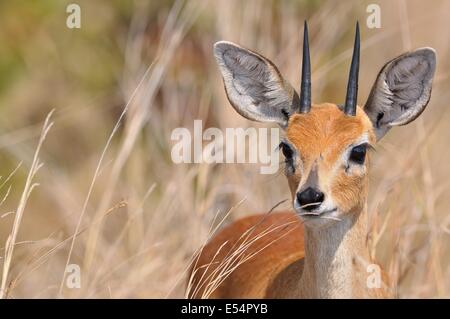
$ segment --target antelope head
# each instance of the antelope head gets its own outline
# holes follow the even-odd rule
[[[277,68],[271,61],[259,54],[232,43],[223,41],[215,43],[214,54],[220,68],[229,101],[237,112],[248,119],[256,121],[277,123],[286,133],[280,145],[286,163],[285,170],[292,196],[294,209],[304,220],[306,226],[321,227],[329,225],[361,211],[367,200],[368,182],[369,150],[394,126],[405,125],[417,118],[424,110],[429,101],[436,62],[435,51],[430,48],[422,48],[403,54],[385,64],[379,73],[367,101],[363,107],[357,106],[358,79],[360,47],[359,27],[357,23],[352,60],[349,75],[346,98],[343,105],[329,103],[311,104],[311,72],[307,26],[305,21],[300,96],[283,77]]]

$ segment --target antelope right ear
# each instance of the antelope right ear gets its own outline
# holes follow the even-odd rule
[[[297,110],[299,103],[298,95],[295,91],[283,78],[278,70],[272,62],[260,55],[230,42],[221,41],[214,44],[214,54],[222,74],[223,79],[227,96],[231,104],[238,113],[251,120],[265,122],[274,122],[286,129],[289,118]]]
[[[435,72],[436,58],[435,51],[431,48],[422,48],[402,55],[387,63],[381,70],[373,87],[367,102],[364,107],[366,113],[371,120],[378,140],[382,138],[392,126],[404,125],[409,123],[416,119],[424,110],[430,98],[432,85],[432,80]]]

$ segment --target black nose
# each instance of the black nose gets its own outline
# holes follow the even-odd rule
[[[297,193],[297,198],[299,203],[302,207],[304,210],[311,211],[319,207],[324,200],[324,194],[321,192],[317,190],[310,187],[308,187],[308,188],[299,193]]]

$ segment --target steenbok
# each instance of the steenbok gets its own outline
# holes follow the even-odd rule
[[[254,215],[237,221],[221,230],[201,251],[191,271],[188,296],[195,298],[209,297],[222,298],[379,298],[392,296],[385,276],[381,274],[379,285],[371,285],[369,269],[380,269],[370,258],[367,242],[368,228],[367,204],[368,188],[369,151],[392,127],[410,123],[422,113],[429,102],[436,61],[435,50],[425,47],[404,54],[386,63],[379,73],[364,108],[357,105],[360,42],[357,24],[345,104],[341,105],[331,103],[311,104],[311,73],[307,27],[305,22],[300,96],[286,81],[273,63],[261,55],[229,42],[217,42],[214,47],[214,54],[220,68],[229,101],[237,112],[250,120],[276,123],[286,132],[280,146],[285,159],[285,172],[292,195],[293,212]]]

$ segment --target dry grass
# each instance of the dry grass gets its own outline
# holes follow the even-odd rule
[[[0,189],[0,263],[2,271],[2,295],[12,298],[67,297],[109,298],[132,297],[185,297],[186,271],[201,247],[220,225],[253,212],[266,212],[277,203],[289,197],[287,184],[282,175],[260,175],[257,165],[202,164],[174,165],[170,158],[172,129],[179,127],[192,128],[194,119],[204,119],[204,126],[223,128],[256,125],[239,117],[228,104],[212,54],[213,42],[223,39],[233,41],[260,52],[273,60],[296,88],[299,83],[301,31],[304,18],[309,22],[313,72],[313,101],[343,101],[351,53],[354,22],[357,18],[364,25],[368,1],[347,1],[337,6],[335,1],[169,1],[157,2],[138,1],[125,5],[121,1],[78,1],[82,9],[82,30],[65,29],[65,4],[37,4],[31,7],[18,4],[0,4],[0,58],[0,148],[2,163],[0,175],[7,176]],[[434,46],[439,57],[431,103],[420,119],[407,127],[394,130],[382,141],[372,159],[371,190],[369,205],[371,220],[371,250],[394,280],[399,297],[450,297],[450,195],[449,147],[450,115],[446,107],[450,92],[449,68],[450,46],[445,30],[449,28],[450,2],[436,0],[432,6],[422,1],[381,1],[383,27],[378,30],[361,29],[362,36],[359,104],[363,104],[378,71],[385,61],[413,47]],[[45,164],[35,176],[37,159],[34,154],[46,114],[54,107],[53,126],[38,155]],[[205,296],[239,263],[249,242],[244,239],[235,255],[229,257]],[[64,285],[65,265],[73,262],[81,266],[81,289],[69,289]],[[30,177],[41,185],[29,196],[32,184]],[[289,201],[281,204],[279,209],[289,209]]]

